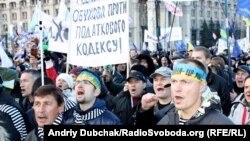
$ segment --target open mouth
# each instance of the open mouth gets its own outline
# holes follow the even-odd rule
[[[157,91],[164,91],[164,88],[157,88]]]

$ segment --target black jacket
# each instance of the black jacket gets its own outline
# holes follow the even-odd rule
[[[113,111],[121,120],[123,124],[128,125],[136,125],[137,121],[136,122],[136,117],[140,109],[141,97],[138,99],[138,103],[132,107],[131,98],[129,91],[123,92],[122,90],[115,98],[114,96],[113,103]],[[146,93],[144,91],[142,95]]]
[[[216,91],[218,94],[220,98],[221,102],[222,109],[224,114],[227,116],[229,115],[231,107],[230,93],[228,88],[227,86],[227,82],[221,77],[211,72],[210,68],[209,71],[209,72],[206,79],[207,79],[207,84],[211,90],[212,91]]]

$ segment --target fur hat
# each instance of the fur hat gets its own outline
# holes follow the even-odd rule
[[[61,73],[56,79],[57,82],[58,79],[62,79],[65,80],[69,87],[69,88],[73,88],[73,79],[70,75],[65,73]]]

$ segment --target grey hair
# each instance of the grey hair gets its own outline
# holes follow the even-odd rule
[[[4,127],[0,126],[0,141],[10,141],[10,137],[8,133],[7,132]],[[0,123],[3,123],[3,121],[0,121]]]

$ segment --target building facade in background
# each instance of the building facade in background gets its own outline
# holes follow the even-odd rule
[[[144,37],[144,33],[147,28],[149,33],[155,36],[159,36],[165,34],[168,27],[174,26],[175,27],[177,26],[182,27],[182,32],[183,40],[192,41],[195,45],[195,43],[199,43],[201,37],[200,33],[204,19],[209,25],[209,21],[212,19],[215,24],[218,20],[221,23],[225,23],[225,0],[201,0],[189,2],[175,2],[175,4],[183,10],[183,16],[179,17],[173,15],[166,9],[165,2],[158,0],[129,0],[130,16],[129,20],[130,26],[130,31],[129,35],[130,39],[130,45],[134,44],[136,46],[140,49],[143,47]],[[17,26],[24,28],[22,29],[28,31],[31,19],[38,1],[39,0],[0,0],[0,33],[1,37],[6,37],[10,28],[19,27]],[[56,17],[58,14],[60,2],[62,0],[42,0],[42,8],[44,12],[52,16]],[[245,25],[237,14],[235,14],[237,4],[237,0],[229,0],[228,6],[229,16],[229,20],[235,19],[237,26],[245,32]],[[148,43],[148,46],[155,50],[156,50],[157,46],[155,43]],[[70,10],[70,0],[65,0],[65,3]],[[162,42],[162,48],[167,46],[166,42]]]

